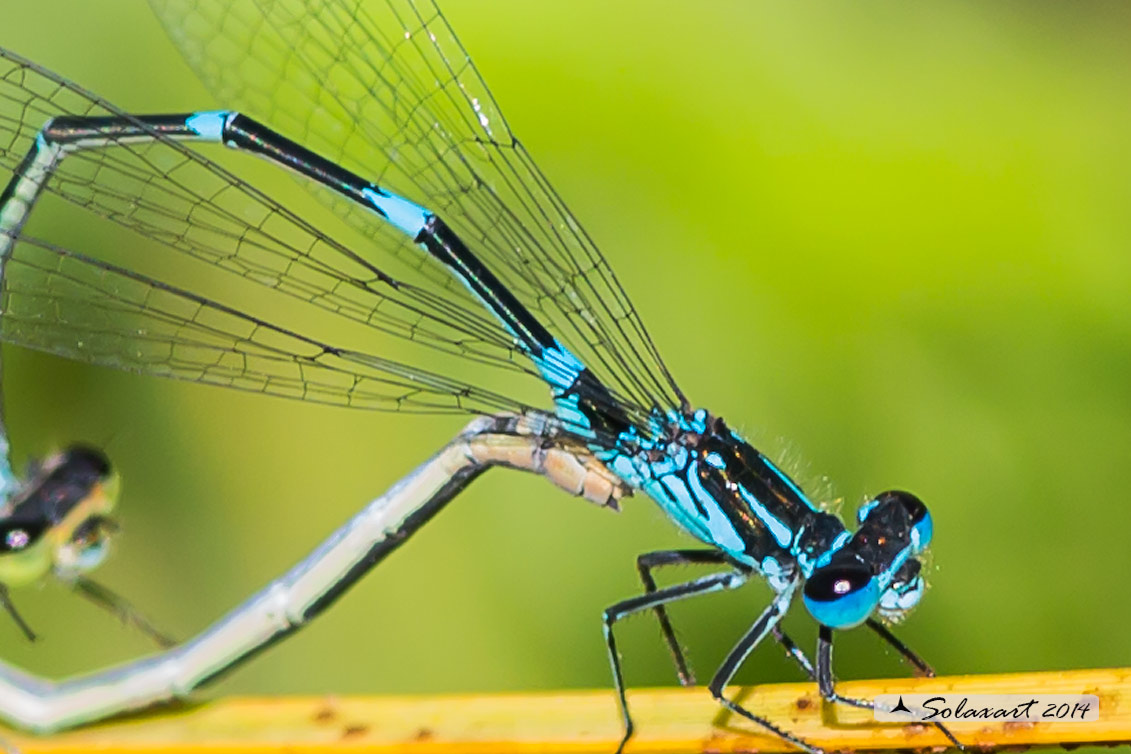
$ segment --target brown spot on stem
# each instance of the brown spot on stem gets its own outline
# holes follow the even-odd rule
[[[1003,724],[1003,731],[1009,733],[1032,729],[1035,724],[1031,721],[1019,720],[1008,721]]]
[[[366,734],[369,730],[369,726],[362,724],[352,724],[344,727],[342,733],[342,739],[352,738]]]

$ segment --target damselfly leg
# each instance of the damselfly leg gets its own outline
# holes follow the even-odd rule
[[[624,680],[613,628],[617,621],[632,614],[656,608],[678,600],[719,591],[736,589],[747,581],[749,572],[739,569],[705,576],[683,583],[659,589],[646,594],[618,602],[605,610],[603,618],[603,630],[620,710],[625,728],[624,736],[618,748],[618,752],[622,750],[634,731],[633,725],[627,702]]]
[[[666,566],[687,565],[711,565],[732,564],[719,550],[688,549],[653,551],[637,557],[637,570],[645,589],[645,594],[652,594],[658,590],[652,574],[653,569]],[[661,630],[661,634],[672,656],[680,685],[691,686],[696,683],[695,676],[672,625],[665,604],[657,604],[654,609]],[[781,629],[780,625],[774,625],[772,634],[785,650],[788,656],[794,660],[811,680],[817,680],[812,663],[796,643]]]
[[[19,629],[29,641],[33,641],[37,640],[38,636],[16,608],[11,599],[7,585],[0,584],[0,608],[10,616],[16,624]]]
[[[156,627],[125,598],[102,584],[82,575],[77,575],[71,579],[70,584],[75,592],[115,616],[124,624],[135,628],[153,640],[156,645],[163,648],[169,648],[176,645],[177,641]]]
[[[832,665],[833,645],[833,630],[827,626],[821,625],[818,632],[817,669],[818,686],[823,699],[827,701],[864,709],[875,709],[875,703],[869,700],[846,697],[835,691],[835,676]],[[924,666],[921,660],[884,627],[879,626],[882,631],[876,631],[884,638],[890,637],[890,643],[898,649],[903,647],[906,651],[900,652],[919,669]],[[964,745],[958,740],[945,724],[935,721],[931,723],[958,749],[965,749]]]
[[[799,748],[812,754],[819,754],[822,750],[766,719],[749,711],[743,706],[725,696],[725,691],[734,675],[747,657],[784,617],[799,583],[795,580],[786,584],[727,656],[708,685],[708,689],[717,701],[732,712],[770,731]]]
[[[666,605],[685,598],[722,590],[736,589],[747,582],[750,572],[729,560],[718,551],[696,550],[648,552],[638,558],[638,569],[647,589],[644,595],[617,603],[605,611],[604,630],[625,732],[617,751],[621,752],[635,730],[628,707],[619,655],[613,632],[613,624],[620,619],[644,610],[653,609],[659,619],[662,633],[675,659],[681,682],[695,683],[667,615]],[[772,602],[725,659],[708,686],[711,693],[728,710],[767,729],[805,751],[817,754],[820,750],[761,716],[755,714],[725,696],[725,688],[746,658],[768,633],[777,637],[792,658],[808,671],[813,669],[801,649],[777,627],[796,590],[797,582],[791,582]],[[651,568],[668,565],[724,564],[733,566],[733,571],[713,575],[658,590],[651,575]]]
[[[935,672],[931,666],[879,621],[874,618],[869,618],[865,624],[872,630],[884,641],[898,652],[913,668],[916,676],[925,677],[935,677]]]

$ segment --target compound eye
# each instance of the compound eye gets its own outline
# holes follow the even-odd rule
[[[21,517],[0,519],[0,587],[17,587],[32,583],[40,578],[50,569],[53,554],[50,548],[45,546],[48,542],[46,535],[50,528],[48,522],[41,518]]]
[[[879,586],[870,569],[862,563],[851,562],[830,565],[816,570],[806,582],[802,598],[810,614],[820,623],[834,629],[850,628],[860,624],[869,617],[878,604],[880,597]]]
[[[73,567],[76,571],[83,572],[92,570],[102,563],[108,554],[109,550],[109,544],[107,540],[99,540],[99,541],[88,543],[76,552],[73,561]]]
[[[879,496],[883,499],[888,499],[899,502],[906,512],[912,523],[912,542],[913,550],[917,553],[921,552],[927,548],[933,535],[933,521],[925,504],[917,496],[905,491],[888,491]]]
[[[96,479],[104,479],[111,474],[111,465],[106,455],[101,451],[93,447],[82,445],[74,445],[67,449],[66,454],[68,463],[76,470]]]
[[[46,522],[39,520],[32,520],[16,521],[11,520],[0,522],[0,554],[21,552],[27,549],[39,541],[48,528]]]
[[[101,516],[92,516],[77,527],[68,542],[60,548],[56,558],[56,571],[64,576],[84,573],[95,568],[104,561],[109,551],[110,536],[117,531],[117,525],[111,519]]]
[[[894,490],[884,492],[876,497],[882,502],[899,502],[913,522],[917,522],[928,515],[927,509],[924,503],[916,496],[906,491]]]
[[[876,511],[892,510],[892,506],[898,506],[902,508],[911,523],[910,535],[912,548],[915,553],[919,553],[926,549],[933,535],[933,521],[925,504],[916,496],[908,492],[899,490],[889,490],[878,495],[859,509],[857,513],[858,522],[862,524]]]

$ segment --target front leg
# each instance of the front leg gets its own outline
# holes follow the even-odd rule
[[[708,688],[717,701],[729,710],[765,728],[786,741],[809,754],[824,754],[823,750],[810,744],[799,737],[781,728],[765,718],[751,712],[742,706],[724,696],[725,689],[741,665],[753,650],[774,628],[784,616],[798,585],[798,581],[793,580],[779,593],[727,656],[711,681]]]
[[[839,703],[862,709],[874,709],[875,705],[872,701],[842,696],[835,689],[835,678],[832,668],[832,629],[821,624],[818,637],[817,666],[818,685],[823,699],[831,703]],[[956,747],[961,750],[966,749],[943,723],[934,722],[935,727]],[[873,627],[881,636],[890,637],[897,648],[907,648],[881,625],[877,623],[878,629]],[[907,649],[903,656],[912,658],[917,667],[924,666],[930,669],[916,654]]]
[[[897,637],[879,621],[874,618],[868,618],[865,624],[882,639],[900,653],[905,660],[911,664],[917,677],[935,677],[935,672],[931,666]]]

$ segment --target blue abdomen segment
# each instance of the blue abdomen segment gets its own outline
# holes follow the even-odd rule
[[[558,416],[570,430],[590,441],[590,449],[596,452],[611,452],[630,429],[630,422],[605,385],[571,352],[560,343],[468,248],[462,241],[439,217],[431,216],[415,239],[426,251],[452,271],[465,285],[500,321],[534,363],[552,390]]]
[[[608,449],[628,427],[628,422],[603,384],[543,326],[440,218],[427,208],[387,190],[323,158],[245,116],[231,111],[198,112],[183,118],[183,126],[199,139],[222,141],[229,146],[265,156],[311,178],[369,209],[398,229],[454,274],[498,319],[534,363],[551,388],[560,418],[576,433],[593,441],[593,450]]]
[[[292,170],[370,210],[418,244],[425,251],[455,274],[500,321],[551,387],[559,416],[569,429],[590,441],[593,452],[610,452],[630,428],[628,418],[604,385],[529,312],[501,282],[431,210],[392,192],[324,158],[258,122],[235,111],[218,110],[176,114],[127,116],[60,116],[50,121],[41,131],[35,146],[0,202],[6,209],[0,217],[0,226],[9,238],[18,232],[58,155],[72,149],[162,138],[220,143],[267,159]],[[4,241],[0,238],[0,258],[8,252]]]
[[[201,111],[183,117],[183,123],[193,136],[202,140],[220,142],[237,149],[261,155],[292,169],[370,209],[411,238],[420,234],[432,214],[429,210],[385,189],[326,159],[242,114],[232,111]]]
[[[386,191],[375,185],[363,190],[363,194],[375,210],[384,216],[386,220],[410,237],[415,238],[423,231],[429,219],[433,216],[430,211],[404,198]]]
[[[35,153],[50,161],[58,150],[159,137],[221,143],[232,148],[257,155],[288,168],[370,210],[418,244],[420,248],[446,267],[489,309],[531,359],[551,389],[557,413],[568,429],[589,441],[590,450],[610,459],[620,448],[635,441],[637,435],[625,411],[602,382],[543,326],[444,222],[429,209],[393,193],[332,162],[250,118],[235,111],[216,110],[184,114],[98,117],[60,116],[40,134],[43,147]],[[17,230],[26,212],[20,212],[18,217],[6,220],[5,230]],[[28,190],[35,195],[42,187],[41,180]]]

